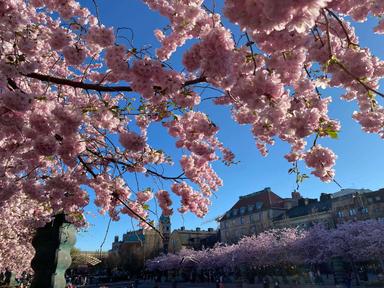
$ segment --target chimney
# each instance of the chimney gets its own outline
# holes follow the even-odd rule
[[[296,191],[294,191],[291,193],[292,197],[292,199],[297,200],[301,198],[302,198],[299,192],[295,190]]]
[[[263,190],[267,192],[268,200],[269,205],[272,205],[271,197],[270,192],[271,194],[271,188],[269,187],[267,187]]]
[[[213,232],[215,230],[212,228],[208,228],[208,232]]]
[[[196,229],[196,232],[200,232],[201,230],[200,226],[199,228],[198,226]]]
[[[179,229],[182,231],[186,230],[185,229],[185,227],[183,226]]]
[[[303,207],[301,206],[306,206],[308,203],[308,199],[303,198],[299,198],[301,199],[298,199],[298,206]]]
[[[115,236],[114,238],[114,242],[118,242],[119,240],[119,236]]]
[[[320,202],[327,201],[327,200],[331,200],[331,194],[323,193],[321,193],[320,198]]]

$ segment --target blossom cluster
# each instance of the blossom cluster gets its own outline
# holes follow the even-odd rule
[[[201,109],[201,86],[195,85],[203,82],[215,91],[221,91],[214,104],[229,106],[234,120],[239,124],[249,126],[261,155],[267,155],[269,146],[281,139],[291,146],[285,157],[290,163],[303,159],[314,175],[324,181],[333,181],[336,155],[318,142],[327,137],[336,138],[341,128],[340,123],[329,115],[328,107],[332,99],[321,94],[319,88],[340,87],[345,89],[344,101],[356,101],[358,109],[352,116],[366,132],[384,136],[384,111],[381,98],[380,81],[384,76],[384,63],[361,45],[348,16],[355,21],[366,21],[368,15],[380,19],[384,13],[384,2],[367,0],[297,0],[289,1],[267,0],[225,0],[223,13],[231,21],[239,25],[243,34],[237,40],[221,21],[221,16],[205,6],[202,0],[142,0],[149,8],[170,19],[169,31],[157,29],[154,33],[161,45],[155,58],[145,51],[119,43],[113,28],[102,26],[97,17],[75,0],[62,1],[48,0],[0,0],[0,185],[0,208],[8,212],[20,196],[36,210],[42,206],[52,216],[64,212],[79,226],[84,225],[83,210],[89,202],[88,187],[94,191],[96,204],[101,213],[108,213],[116,221],[121,213],[129,214],[145,226],[149,216],[147,205],[153,195],[148,191],[133,191],[129,175],[153,176],[171,183],[172,193],[181,199],[180,212],[192,211],[201,218],[207,213],[211,194],[224,184],[211,165],[220,158],[226,164],[234,163],[234,155],[217,137],[219,129]],[[160,148],[149,145],[151,124],[161,123],[170,136],[176,138],[176,147],[182,151],[179,161],[183,174],[173,177],[156,169],[158,165],[174,163]],[[178,72],[165,62],[189,39],[195,40],[181,57],[186,71]],[[171,214],[171,196],[162,190],[155,194],[165,214]],[[383,33],[383,19],[373,31]],[[39,226],[50,217],[36,217]]]

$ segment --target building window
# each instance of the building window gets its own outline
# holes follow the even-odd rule
[[[245,212],[246,207],[241,207],[240,210],[240,214],[244,214]]]
[[[371,203],[373,202],[373,198],[368,198],[368,202]]]
[[[259,221],[262,221],[263,217],[263,213],[261,213],[263,212],[259,213]]]
[[[368,209],[369,208],[365,207],[363,209],[362,207],[361,213],[364,214],[368,214]]]
[[[252,223],[254,222],[254,214],[250,214],[252,215],[249,215],[249,222]]]
[[[253,211],[253,205],[248,205],[248,210],[249,212]]]
[[[375,199],[376,201],[380,201],[381,199],[381,197],[380,196],[376,196]]]
[[[343,211],[338,211],[337,214],[338,219],[339,218],[343,218],[344,216],[344,215]]]
[[[349,211],[349,215],[351,216],[355,216],[357,213],[356,209],[355,208],[351,208]]]
[[[236,216],[238,213],[238,209],[234,209],[233,211],[233,215]]]
[[[230,218],[231,216],[230,212],[227,212],[226,215],[227,218]]]
[[[257,210],[261,209],[263,205],[263,203],[261,202],[256,202],[255,207]]]
[[[239,221],[241,225],[244,224],[244,218],[242,215],[239,220]]]

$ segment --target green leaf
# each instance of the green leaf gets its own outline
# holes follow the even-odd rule
[[[338,131],[337,131],[330,129],[326,129],[325,131],[327,135],[331,137],[333,139],[338,139]]]
[[[339,63],[339,61],[335,55],[331,55],[333,56],[324,64],[325,68],[327,68],[331,65],[334,64]]]

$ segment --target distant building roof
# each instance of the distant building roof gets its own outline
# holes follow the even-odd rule
[[[253,213],[258,210],[263,210],[273,208],[279,209],[284,208],[284,199],[280,197],[276,194],[272,192],[270,187],[263,188],[263,190],[249,194],[244,196],[240,196],[239,199],[231,209],[224,215],[218,221],[224,220],[228,218],[228,214],[230,211],[234,211],[242,209],[246,210],[237,214],[239,215]]]
[[[285,218],[293,218],[311,214],[314,213],[323,212],[331,210],[332,206],[332,200],[328,199],[324,201],[319,201],[312,199],[301,199],[303,200],[299,202],[299,206],[294,207],[288,210],[284,213],[275,218],[274,220],[280,220]],[[305,201],[305,200],[310,200],[306,202]]]
[[[332,198],[336,198],[345,196],[358,193],[361,194],[372,192],[371,190],[367,189],[359,189],[348,188],[344,189],[341,189],[341,190],[337,192],[332,194]]]
[[[194,230],[186,230],[183,226],[182,228],[173,230],[172,233],[185,234],[189,234],[193,233],[200,234],[217,234],[218,231],[211,228],[210,228],[207,230],[202,230],[198,228],[197,228]]]
[[[123,235],[122,239],[123,238],[121,242],[123,243],[136,242],[141,242],[145,240],[145,233],[142,228],[141,230],[131,231],[128,232],[124,234]]]
[[[264,208],[265,207],[270,207],[282,202],[284,200],[283,199],[273,192],[272,192],[270,187],[267,187],[263,189],[263,190],[249,194],[244,196],[240,196],[238,201],[236,203],[231,209],[234,209],[244,207],[258,203],[263,203]]]

